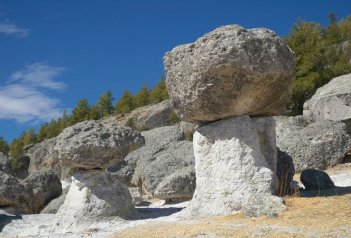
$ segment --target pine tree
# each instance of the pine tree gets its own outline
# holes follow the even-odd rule
[[[91,106],[90,106],[87,117],[88,120],[97,120],[101,118],[101,115],[99,107],[97,105],[93,105]]]
[[[156,86],[152,89],[149,95],[149,101],[152,103],[158,103],[169,98],[167,88],[166,90],[166,86],[164,76],[162,76],[160,80]]]
[[[72,117],[72,123],[74,124],[88,119],[89,109],[89,107],[88,102],[86,98],[85,98],[78,101],[76,107],[72,110],[72,114],[71,119]]]
[[[134,99],[131,93],[127,90],[126,90],[120,100],[116,103],[115,108],[115,113],[119,114],[123,114],[127,113],[131,111],[135,108]]]
[[[99,98],[97,105],[99,109],[100,113],[100,117],[108,116],[112,114],[113,110],[113,106],[112,104],[114,99],[113,98],[111,91],[107,91],[107,92],[102,94]]]
[[[28,131],[23,134],[23,144],[26,145],[32,144],[36,143],[37,139],[35,132],[33,128],[30,128]]]
[[[139,91],[134,97],[135,108],[147,105],[148,103],[149,105],[149,92],[146,85],[143,85]]]
[[[0,136],[0,152],[1,152],[6,155],[8,155],[9,151],[9,146],[7,142],[4,138]]]
[[[9,155],[12,159],[16,160],[20,159],[23,155],[23,149],[24,145],[23,140],[23,134],[18,138],[13,140],[11,144],[10,143],[9,151]]]

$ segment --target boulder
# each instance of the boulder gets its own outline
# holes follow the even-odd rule
[[[92,223],[110,218],[112,219],[115,217],[130,218],[135,215],[136,212],[133,206],[131,194],[126,186],[121,183],[110,173],[103,170],[95,169],[96,170],[78,171],[72,177],[72,182],[64,202],[56,213],[56,222],[63,230],[72,226],[79,227],[79,225],[84,225],[88,222],[92,222]]]
[[[62,190],[62,194],[58,197],[54,199],[49,203],[45,206],[45,208],[39,213],[44,214],[56,214],[58,210],[64,202],[66,198],[66,196],[69,190],[69,186]]]
[[[196,187],[194,195],[190,205],[187,211],[191,216],[201,216],[222,215],[229,214],[242,208],[244,203],[249,200],[252,196],[266,196],[274,194],[278,186],[278,182],[275,174],[276,170],[276,160],[277,156],[275,140],[275,120],[271,117],[266,117],[252,118],[248,116],[241,116],[221,120],[199,127],[194,135],[194,147],[196,179]]]
[[[196,185],[196,181],[195,170],[194,166],[188,166],[178,170],[164,178],[157,186],[153,195],[157,198],[165,200],[178,200],[176,201],[190,200],[192,197],[195,190]]]
[[[0,171],[0,207],[15,207],[20,209],[27,213],[31,211],[30,201],[31,195],[30,191],[27,190],[27,189],[18,179],[11,175],[3,172],[4,171]]]
[[[31,174],[22,182],[27,190],[31,191],[31,200],[30,198],[31,206],[31,213],[39,213],[51,200],[60,196],[62,192],[62,186],[60,181],[58,177],[54,171],[50,170],[46,171],[40,171],[36,173]]]
[[[54,148],[57,152],[59,156],[59,159],[63,166],[74,168],[92,169],[97,168],[107,168],[120,161],[128,154],[132,151],[144,145],[144,139],[139,132],[134,131],[130,128],[103,125],[97,121],[85,121],[67,128],[57,137],[57,141]]]
[[[176,123],[177,121],[172,120],[171,115],[173,111],[172,110],[171,105],[169,100],[164,100],[162,102],[141,107],[135,109],[129,113],[122,115],[114,116],[102,119],[101,123],[104,124],[118,126],[127,126],[131,127],[140,131],[149,130],[160,127],[170,126]]]
[[[323,171],[318,170],[314,169],[307,169],[302,171],[300,178],[300,180],[305,187],[306,190],[323,190],[333,188],[335,187],[334,183],[331,179],[328,174]]]
[[[278,179],[279,183],[279,187],[276,193],[276,195],[280,196],[293,195],[296,191],[296,190],[293,186],[293,177],[295,173],[295,168],[293,163],[293,159],[285,152],[282,152],[278,147],[277,150],[277,165],[276,172]]]
[[[340,76],[333,79],[327,84],[319,88],[316,92],[311,99],[306,102],[305,101],[303,115],[306,116],[311,116],[314,120],[319,121],[323,120],[340,121],[349,121],[351,118],[351,73],[346,75]]]
[[[3,172],[8,174],[12,174],[12,170],[11,163],[7,156],[1,152],[0,153],[0,171],[4,171]]]
[[[129,186],[136,186],[131,183],[134,173],[135,169],[137,166],[138,161],[143,159],[148,160],[147,158],[151,158],[153,154],[163,150],[171,143],[183,140],[184,137],[181,129],[177,126],[167,126],[154,129],[147,131],[140,132],[145,139],[145,145],[129,154],[121,161],[115,164],[109,168],[109,171],[113,173],[117,176],[119,180]],[[143,169],[139,169],[140,173]]]
[[[322,121],[314,122],[309,118],[301,116],[293,117],[286,117],[282,116],[276,118],[277,145],[281,151],[285,153],[293,159],[296,172],[300,172],[305,169],[310,168],[325,169],[335,165],[343,161],[345,156],[351,150],[351,138],[344,123],[340,122],[326,121]]]
[[[29,170],[28,168],[29,173],[35,173],[42,170],[47,170],[51,169],[54,170],[59,176],[61,173],[61,168],[59,162],[58,155],[57,151],[53,150],[56,143],[57,137],[54,138],[48,139],[41,142],[33,145],[29,147],[25,150],[25,155],[29,157],[30,159]]]
[[[218,28],[198,39],[194,43],[178,46],[164,55],[164,64],[166,75],[166,84],[173,108],[181,120],[192,122],[208,122],[233,116],[250,115],[258,116],[269,115],[280,115],[285,109],[285,105],[289,101],[292,90],[291,86],[295,75],[293,53],[282,39],[270,30],[262,28],[245,29],[237,25],[229,25]]]
[[[131,181],[135,186],[141,187],[145,194],[153,197],[157,188],[159,184],[169,176],[174,173],[181,170],[187,166],[194,167],[193,145],[191,141],[184,141],[174,142],[155,152],[149,156],[145,157],[137,162],[137,165]],[[193,189],[193,184],[184,184],[184,186],[188,186],[188,188],[184,188],[185,191]],[[174,194],[174,198],[178,198],[180,195]],[[182,181],[175,181],[174,179],[170,181],[178,183]],[[186,176],[195,176],[191,173]],[[169,199],[173,198],[169,193]],[[176,177],[182,180],[184,180],[180,177]]]
[[[286,208],[284,204],[284,200],[282,198],[274,196],[267,194],[263,195],[259,194],[261,195],[255,195],[249,198],[247,202],[244,204],[242,209],[245,216],[248,217],[252,217],[267,216],[271,218],[279,216],[278,215],[278,214],[286,210]]]

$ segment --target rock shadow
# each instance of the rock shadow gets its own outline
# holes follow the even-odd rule
[[[303,197],[319,197],[323,196],[327,197],[332,196],[338,196],[342,195],[351,194],[351,186],[347,186],[349,187],[335,187],[330,189],[320,190],[311,190],[301,189],[300,192],[300,196]]]
[[[156,218],[169,216],[179,212],[183,210],[184,208],[175,207],[159,208],[141,207],[136,207],[136,211],[137,210],[139,214],[138,219],[144,220],[145,219],[154,219]]]
[[[2,232],[3,228],[8,224],[12,222],[14,220],[22,219],[22,216],[20,215],[12,215],[0,214],[0,232]]]

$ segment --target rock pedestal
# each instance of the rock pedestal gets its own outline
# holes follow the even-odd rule
[[[253,196],[262,195],[269,195],[273,194],[277,186],[277,182],[275,174],[277,153],[275,143],[275,123],[272,117],[252,118],[248,116],[242,116],[221,120],[201,127],[194,133],[194,146],[196,177],[196,190],[189,210],[192,215],[199,216],[219,215],[228,214],[241,209],[244,203]]]

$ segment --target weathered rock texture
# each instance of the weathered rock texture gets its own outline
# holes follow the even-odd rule
[[[310,100],[306,101],[304,105],[304,116],[311,116],[315,120],[319,121],[323,120],[342,121],[346,121],[351,119],[351,74],[347,74],[333,79],[327,84],[319,88]]]
[[[66,198],[66,196],[69,190],[69,186],[62,190],[62,194],[58,197],[54,199],[49,203],[45,206],[45,208],[39,213],[44,214],[56,214],[58,210],[64,202]]]
[[[145,146],[142,147],[132,152],[122,161],[109,168],[121,181],[129,186],[136,186],[140,187],[146,196],[155,197],[162,199],[170,199],[187,200],[191,198],[195,188],[194,158],[192,142],[184,139],[184,131],[182,127],[178,126],[168,126],[153,129],[148,131],[143,131],[142,134],[145,139]]]
[[[321,190],[333,188],[335,187],[334,183],[331,179],[328,174],[323,171],[318,170],[314,169],[307,169],[302,171],[300,178],[301,181],[305,187],[306,190]]]
[[[95,168],[107,168],[121,160],[130,152],[144,145],[144,139],[140,133],[129,128],[110,126],[105,126],[97,121],[86,121],[67,128],[58,136],[56,144],[54,148],[58,153],[59,159],[63,166],[74,168],[94,169]]]
[[[57,222],[63,226],[79,226],[80,223],[95,221],[116,216],[125,218],[129,218],[136,214],[132,202],[132,198],[127,187],[121,183],[113,176],[103,170],[89,170],[77,172],[72,176],[72,182],[64,202],[59,209],[56,216],[58,220]]]
[[[148,130],[160,127],[169,126],[177,123],[171,119],[170,115],[172,111],[169,99],[156,104],[149,105],[142,107],[138,108],[124,115],[114,116],[102,119],[101,123],[106,125],[125,126],[130,126],[138,130]]]
[[[270,30],[262,28],[245,29],[237,25],[229,25],[218,28],[198,39],[194,43],[178,46],[164,56],[164,63],[166,75],[166,83],[172,104],[177,115],[184,121],[203,122],[213,121],[231,116],[250,115],[260,116],[265,115],[280,115],[285,109],[285,105],[289,100],[291,92],[291,84],[294,78],[294,65],[293,54],[285,42]]]
[[[12,172],[11,162],[10,161],[6,155],[1,152],[0,153],[0,171],[3,171],[4,173],[11,174]]]
[[[296,172],[300,172],[304,169],[311,168],[324,169],[342,162],[346,154],[350,151],[351,145],[351,138],[344,123],[340,122],[324,121],[313,122],[308,118],[300,116],[294,117],[282,117],[276,117],[277,148],[278,146],[282,152],[284,152],[293,159]]]
[[[15,207],[24,213],[39,213],[42,208],[49,202],[56,197],[60,196],[62,189],[60,181],[56,175],[53,171],[42,171],[28,177],[23,181],[21,181],[11,175],[5,173],[0,170],[0,207]]]
[[[192,215],[199,216],[205,216],[223,214],[228,214],[241,209],[244,203],[253,196],[273,195],[277,186],[277,179],[275,174],[277,154],[275,140],[275,123],[274,119],[270,117],[252,118],[248,116],[242,116],[222,120],[208,124],[197,129],[194,135],[194,145],[196,180],[196,189],[188,212]]]
[[[58,153],[54,149],[54,147],[56,143],[57,138],[56,137],[54,138],[48,139],[41,142],[33,145],[29,147],[29,148],[25,150],[25,155],[29,157],[30,159],[29,170],[28,168],[29,173],[34,173],[43,170],[53,169],[59,176],[61,173],[61,168],[59,164]]]
[[[57,175],[53,170],[41,171],[30,175],[22,182],[27,190],[31,191],[31,196],[30,200],[31,206],[31,213],[39,213],[51,200],[60,196],[62,192],[62,186],[60,181]]]
[[[245,216],[250,217],[257,217],[266,215],[267,216],[273,218],[271,217],[276,217],[279,213],[286,210],[286,208],[284,204],[284,200],[282,198],[274,196],[267,194],[262,195],[262,194],[251,196],[248,200],[243,206],[243,212]]]

